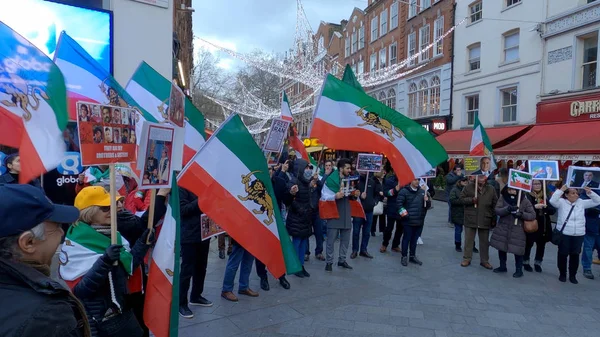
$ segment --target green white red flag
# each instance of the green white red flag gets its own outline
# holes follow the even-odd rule
[[[337,79],[333,75],[328,75],[324,83],[320,98],[314,112],[311,137],[318,138],[320,142],[330,148],[341,149],[359,152],[383,152],[388,158],[401,184],[406,184],[434,168],[439,164],[446,161],[448,157],[446,152],[442,146],[429,132],[416,122],[390,108],[363,92]]]
[[[288,147],[294,149],[297,157],[303,159],[308,160],[309,156],[306,150],[302,141],[298,136],[297,131],[293,123],[293,119],[288,99],[285,90],[282,95],[281,116],[282,119],[292,122],[289,129],[288,143]]]
[[[0,21],[0,97],[0,144],[12,147],[18,148],[21,159],[21,171],[19,175],[19,183],[26,183],[55,168],[61,163],[66,149],[62,134],[68,123],[67,92],[64,78],[61,71],[52,60],[27,40]]]
[[[197,195],[200,209],[223,228],[238,243],[267,266],[272,275],[278,278],[286,273],[294,273],[302,270],[298,258],[293,248],[278,207],[264,154],[256,143],[238,115],[233,113],[214,133],[178,176],[178,184]]]
[[[491,142],[487,134],[485,129],[481,123],[477,115],[475,115],[475,119],[474,123],[469,155],[475,157],[487,157],[491,156],[493,151]]]
[[[339,217],[335,195],[338,192],[344,189],[341,185],[342,180],[340,176],[339,172],[336,168],[327,178],[322,189],[321,198],[319,202],[319,213],[321,219],[338,219]],[[362,204],[357,200],[350,199],[349,201],[351,209],[351,216],[365,219],[366,217]],[[349,181],[345,183],[349,185]]]

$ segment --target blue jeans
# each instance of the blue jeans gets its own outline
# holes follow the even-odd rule
[[[313,218],[313,231],[315,238],[316,246],[315,251],[315,255],[323,254],[323,247],[324,235],[326,235],[326,229],[324,230],[325,225],[325,221],[321,219],[317,209],[314,213]],[[310,256],[310,245],[307,239],[306,249],[306,253]]]
[[[460,225],[455,223],[454,225],[454,229],[455,237],[454,239],[455,243],[461,243],[462,241],[462,239],[463,225]]]
[[[373,219],[373,212],[366,213],[365,211],[366,219],[358,218],[356,217],[352,218],[353,226],[352,249],[353,252],[367,252],[367,248],[370,237],[371,227]],[[362,228],[362,240],[360,240],[360,251],[359,248],[359,239],[361,232]]]
[[[238,290],[243,291],[249,289],[249,279],[253,264],[254,258],[251,254],[238,244],[234,243],[232,248],[232,252],[227,263],[224,277],[222,291],[225,292],[229,292],[233,291],[235,278],[237,271],[241,263],[241,269],[239,279],[239,285]]]
[[[304,265],[304,258],[307,250],[308,242],[308,238],[303,238],[293,237],[292,240],[293,246],[296,251],[301,264],[302,265]]]
[[[591,270],[593,255],[593,251],[595,247],[600,247],[600,235],[590,235],[586,234],[584,237],[583,250],[581,263],[584,271]]]
[[[412,226],[405,224],[403,230],[403,234],[401,248],[402,246],[402,257],[406,257],[408,255],[413,258],[416,255],[417,241],[421,235],[423,230],[423,226]],[[410,255],[409,253],[410,248]]]

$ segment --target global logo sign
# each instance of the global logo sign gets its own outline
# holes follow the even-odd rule
[[[79,175],[83,170],[81,163],[81,157],[79,152],[66,152],[61,163],[57,168],[58,172],[63,175]]]

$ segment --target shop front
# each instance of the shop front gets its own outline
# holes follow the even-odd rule
[[[438,136],[446,132],[449,124],[449,120],[448,116],[439,116],[435,117],[430,117],[421,119],[413,120],[418,123],[422,126],[422,127],[428,131],[434,136]]]

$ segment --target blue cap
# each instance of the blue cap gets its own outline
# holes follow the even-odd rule
[[[0,202],[0,237],[6,237],[20,234],[33,228],[45,221],[49,221],[59,223],[73,223],[78,219],[79,215],[78,209],[72,206],[58,205],[53,204],[44,194],[41,189],[28,184],[0,184],[0,196],[2,196],[2,202]]]

